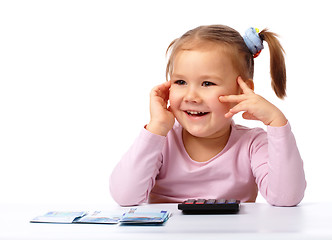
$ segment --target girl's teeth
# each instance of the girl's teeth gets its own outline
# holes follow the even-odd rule
[[[201,116],[207,114],[204,112],[191,111],[187,111],[188,114],[191,115],[197,115]]]

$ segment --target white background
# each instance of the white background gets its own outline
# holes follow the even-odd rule
[[[304,201],[309,202],[331,200],[331,135],[330,120],[332,51],[331,44],[331,4],[327,1],[212,1],[208,0],[200,1],[151,1],[15,1],[0,1],[0,203],[113,203],[108,190],[108,178],[114,166],[131,144],[141,129],[149,120],[149,93],[152,87],[165,81],[165,51],[169,43],[191,28],[208,24],[226,24],[242,33],[251,26],[261,29],[266,27],[280,35],[280,40],[287,54],[286,59],[288,79],[288,96],[283,102],[275,97],[270,86],[269,67],[269,52],[267,46],[255,63],[255,91],[281,108],[290,121],[302,155],[308,184]],[[235,122],[249,126],[263,126],[257,122],[247,122],[237,116]]]

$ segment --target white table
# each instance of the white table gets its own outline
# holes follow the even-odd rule
[[[271,239],[296,239],[300,240],[311,239],[332,239],[332,203],[304,203],[297,207],[273,207],[267,204],[261,203],[247,203],[241,205],[241,209],[239,213],[234,215],[184,215],[177,209],[177,204],[163,204],[145,205],[141,207],[150,208],[159,208],[171,210],[174,215],[162,226],[131,226],[109,225],[85,224],[54,224],[32,223],[28,222],[35,216],[40,215],[53,210],[68,210],[72,211],[81,210],[119,210],[118,206],[96,205],[9,205],[0,205],[0,239],[31,239],[35,240],[44,239],[69,239],[73,240],[80,239],[129,239],[133,240],[140,239],[165,239],[169,240],[182,239],[197,239],[201,240],[214,239],[262,239],[266,240]]]

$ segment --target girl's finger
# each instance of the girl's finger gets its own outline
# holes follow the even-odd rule
[[[160,97],[164,98],[168,97],[169,93],[169,90],[171,85],[169,81],[166,82],[155,87],[154,91],[156,96],[162,96]]]
[[[240,103],[238,104],[229,110],[230,111],[226,113],[225,116],[226,118],[230,118],[234,116],[236,114],[242,111],[244,111],[240,105],[242,104]]]
[[[234,102],[238,103],[247,99],[248,98],[244,95],[243,94],[239,95],[230,95],[220,96],[219,99],[220,102]]]
[[[242,115],[243,118],[249,120],[260,120],[257,118],[253,115],[248,112],[244,112]]]
[[[229,110],[229,112],[233,114],[234,115],[240,112],[247,111],[249,111],[248,106],[248,104],[244,102],[241,102],[239,103]]]
[[[239,85],[243,91],[244,94],[251,93],[254,91],[245,83],[243,79],[239,76],[237,80]]]
[[[171,82],[169,81],[167,81],[162,84],[161,85],[167,89],[169,89],[171,85]]]

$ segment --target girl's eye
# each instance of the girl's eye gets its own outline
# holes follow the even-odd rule
[[[176,80],[174,83],[178,85],[184,85],[187,83],[183,80]]]
[[[202,86],[211,86],[216,85],[216,84],[208,81],[204,81],[202,84]]]

